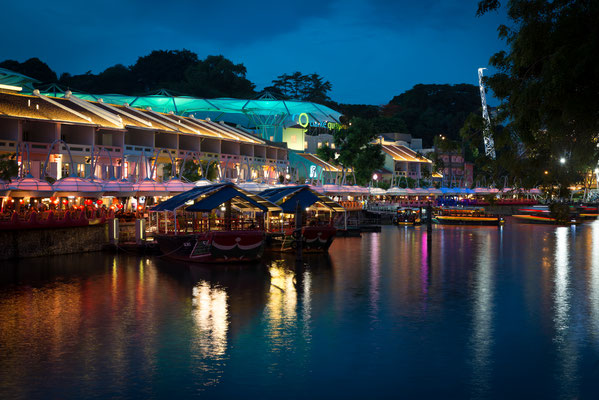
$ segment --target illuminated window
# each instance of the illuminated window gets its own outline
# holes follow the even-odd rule
[[[308,149],[308,141],[305,141],[304,144],[304,149]]]
[[[320,142],[317,143],[317,148],[321,148],[322,147],[322,143]]]
[[[331,148],[334,149],[335,149],[335,144],[333,143],[331,143]]]

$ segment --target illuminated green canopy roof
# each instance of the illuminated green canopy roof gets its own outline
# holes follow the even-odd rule
[[[165,91],[161,91],[156,94],[141,96],[133,96],[113,94],[88,94],[74,91],[73,95],[85,100],[96,101],[100,99],[107,103],[119,105],[127,104],[132,107],[141,108],[151,107],[152,110],[166,113],[173,112],[179,115],[193,115],[198,118],[210,118],[214,120],[223,120],[250,128],[263,125],[280,126],[293,126],[300,122],[302,114],[306,114],[310,122],[322,125],[328,123],[339,123],[340,113],[320,104],[311,102],[288,100],[278,100],[270,96],[247,100],[228,98],[204,99],[185,96],[174,96]],[[45,96],[63,97],[65,92],[55,86],[41,91]]]
[[[39,81],[35,79],[4,68],[0,68],[0,84],[8,85],[13,86],[17,86],[27,88],[33,90],[33,83],[38,83]]]

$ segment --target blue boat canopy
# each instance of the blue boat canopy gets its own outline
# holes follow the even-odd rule
[[[276,204],[282,208],[284,213],[294,213],[298,202],[303,209],[316,205],[336,212],[346,212],[343,207],[328,197],[317,192],[312,189],[307,185],[299,185],[280,188],[268,189],[258,194],[262,197]]]
[[[153,207],[150,211],[154,212],[169,211],[173,212],[185,206],[190,202],[194,202],[194,204],[188,206],[184,209],[191,212],[208,212],[217,208],[230,200],[234,208],[245,211],[280,212],[281,208],[269,201],[264,199],[259,196],[246,191],[236,186],[232,183],[222,183],[220,184],[210,185],[194,188],[173,197]]]

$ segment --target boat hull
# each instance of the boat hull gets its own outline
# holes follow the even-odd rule
[[[336,236],[337,228],[330,226],[316,226],[314,227],[303,227],[301,231],[302,251],[308,253],[322,253],[327,252],[333,241]],[[295,252],[297,248],[297,238],[292,234],[272,234],[267,239],[266,249],[270,251],[283,252]]]
[[[216,231],[203,233],[179,235],[159,235],[155,237],[164,256],[182,261],[211,264],[234,263],[245,263],[258,261],[263,253],[265,236],[263,232],[257,231]]]
[[[572,225],[580,224],[584,221],[578,220],[573,220],[565,222],[559,222],[554,218],[541,216],[529,215],[513,215],[512,217],[516,219],[518,222],[525,223],[537,224],[558,225]]]
[[[504,223],[502,218],[496,217],[464,217],[444,216],[438,215],[440,216],[435,217],[437,223],[444,225],[467,225],[490,226],[499,226]]]

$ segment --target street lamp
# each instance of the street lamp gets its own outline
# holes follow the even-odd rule
[[[564,157],[561,157],[559,161],[561,164],[565,164],[566,160]]]

